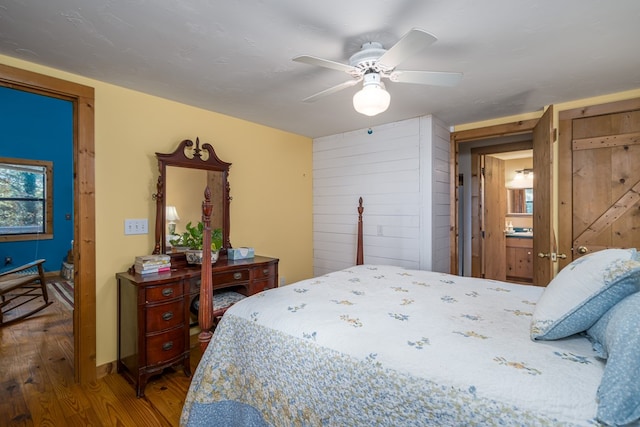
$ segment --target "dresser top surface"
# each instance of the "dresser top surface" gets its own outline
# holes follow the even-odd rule
[[[121,279],[125,279],[135,283],[142,284],[153,282],[155,284],[173,281],[187,277],[187,278],[199,276],[201,271],[201,267],[193,265],[186,268],[172,269],[167,272],[144,274],[146,275],[136,274],[132,274],[128,272],[120,272],[116,274],[116,278]],[[235,260],[231,260],[225,257],[218,259],[216,263],[211,266],[212,273],[224,272],[225,271],[236,270],[240,267],[252,267],[257,265],[277,263],[280,259],[256,255],[255,257],[247,259]]]

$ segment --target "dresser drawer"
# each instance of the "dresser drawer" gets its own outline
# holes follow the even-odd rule
[[[181,299],[174,302],[148,307],[146,311],[146,328],[147,332],[156,332],[178,326],[184,323],[184,303]]]
[[[176,298],[181,297],[183,293],[182,288],[182,282],[175,282],[157,286],[150,286],[146,288],[146,302],[148,303],[164,301]]]
[[[163,363],[177,356],[185,351],[185,342],[184,341],[185,333],[183,328],[178,328],[162,334],[152,336],[147,338],[147,349],[146,353],[148,366]]]
[[[275,287],[274,284],[274,280],[261,280],[257,281],[252,281],[251,286],[250,284],[249,294],[252,295],[263,291],[267,289],[271,289]]]
[[[265,265],[263,266],[258,266],[252,269],[251,272],[252,279],[255,280],[265,279],[271,276],[274,276],[276,272],[276,265]]]
[[[227,272],[213,274],[212,278],[214,286],[217,287],[220,285],[225,285],[242,284],[250,279],[250,273],[249,269],[242,269],[238,270]]]

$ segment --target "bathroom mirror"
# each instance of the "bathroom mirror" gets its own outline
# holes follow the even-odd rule
[[[507,189],[507,215],[533,215],[533,188],[524,188],[522,189]]]
[[[195,142],[184,139],[173,153],[156,153],[159,171],[156,194],[154,196],[156,203],[155,245],[153,254],[176,252],[169,244],[169,229],[175,230],[176,237],[183,232],[188,221],[195,227],[202,219],[202,205],[205,187],[209,186],[212,196],[213,212],[211,218],[211,229],[222,228],[223,242],[221,254],[231,247],[229,236],[230,227],[229,208],[230,201],[228,175],[231,164],[219,159],[211,145],[207,143],[201,145],[197,137]],[[168,218],[166,206],[170,206]],[[177,213],[177,219],[172,217]]]

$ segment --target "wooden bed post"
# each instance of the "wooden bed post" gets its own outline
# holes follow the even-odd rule
[[[363,201],[362,197],[359,198],[358,217],[358,229],[357,246],[357,250],[356,265],[361,265],[364,263],[363,256],[363,231],[362,226],[363,228],[362,215],[364,210],[363,205]]]
[[[213,326],[213,293],[212,278],[211,255],[211,216],[212,208],[210,188],[207,186],[204,192],[204,200],[202,204],[202,220],[204,227],[203,234],[203,238],[201,274],[200,297],[198,316],[198,320],[201,330],[198,338],[201,350],[204,353],[212,336],[211,330]]]

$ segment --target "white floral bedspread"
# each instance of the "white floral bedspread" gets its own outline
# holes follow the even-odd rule
[[[234,305],[223,318],[194,375],[181,417],[181,425],[215,425],[344,426],[599,425],[594,419],[597,407],[595,399],[604,364],[596,358],[588,339],[576,336],[558,341],[534,342],[528,337],[531,315],[543,288],[386,266],[365,265],[351,268],[257,294]]]

